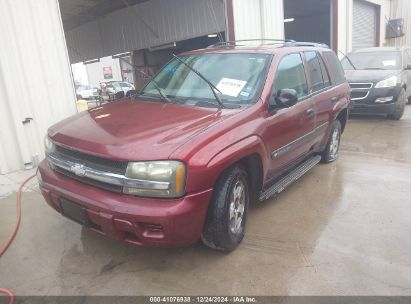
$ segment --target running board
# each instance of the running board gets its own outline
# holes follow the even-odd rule
[[[301,164],[284,176],[279,180],[271,186],[262,192],[259,198],[260,202],[266,200],[275,196],[281,192],[287,187],[294,182],[300,178],[315,166],[321,161],[321,156],[317,155],[317,156],[312,157]]]

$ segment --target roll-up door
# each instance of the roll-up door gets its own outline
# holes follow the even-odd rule
[[[353,5],[353,45],[353,50],[357,50],[362,48],[373,47],[377,46],[377,35],[376,31],[377,27],[377,7],[374,5],[365,1],[359,0],[354,0]]]

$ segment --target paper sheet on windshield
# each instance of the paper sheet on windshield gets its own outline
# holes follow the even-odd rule
[[[239,80],[227,78],[222,78],[218,84],[216,85],[217,89],[221,91],[221,93],[228,96],[237,97],[247,83],[246,81]]]
[[[396,61],[394,60],[385,60],[387,61],[383,61],[383,65],[386,66],[394,66],[396,65]]]

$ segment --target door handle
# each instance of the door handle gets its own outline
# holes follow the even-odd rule
[[[315,112],[313,108],[310,108],[306,110],[305,113],[306,116],[310,117],[314,116]]]
[[[335,96],[331,98],[331,102],[334,103],[338,101],[338,97]]]

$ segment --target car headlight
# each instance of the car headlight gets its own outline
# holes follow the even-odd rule
[[[123,188],[123,193],[140,196],[155,197],[161,197],[174,198],[183,196],[185,191],[186,173],[186,168],[185,164],[179,161],[150,161],[146,162],[133,162],[129,163],[126,172],[126,177],[140,181],[134,186],[128,186]]]
[[[398,77],[396,76],[392,76],[388,78],[381,81],[376,84],[375,88],[380,88],[395,87],[397,85],[398,81]]]
[[[44,143],[45,151],[46,155],[51,153],[53,152],[55,148],[55,144],[52,142],[48,136],[47,135],[44,139]]]

